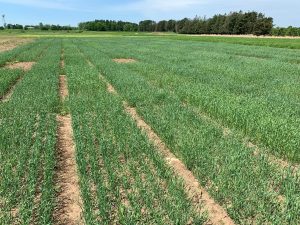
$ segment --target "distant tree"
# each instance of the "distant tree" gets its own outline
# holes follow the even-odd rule
[[[7,29],[23,29],[23,25],[15,24],[7,24]]]
[[[143,20],[145,21],[141,21],[139,24],[139,31],[144,32],[154,32],[156,28],[156,22],[151,20]]]
[[[157,32],[164,32],[168,31],[168,26],[167,28],[168,22],[165,20],[161,20],[163,21],[159,21],[157,24],[156,29]]]
[[[176,20],[169,20],[167,23],[167,31],[170,32],[176,32]]]
[[[125,31],[134,32],[138,31],[138,25],[136,24],[130,23],[126,23],[125,25],[124,23],[123,30]]]
[[[269,17],[268,18],[263,15],[264,14],[260,14],[262,13],[258,14],[258,18],[254,26],[253,30],[253,34],[258,36],[261,35],[267,35],[271,34],[271,31],[273,27],[273,18]]]
[[[78,26],[80,30],[97,31],[137,31],[138,29],[138,24],[134,23],[121,21],[107,20],[94,20],[96,21],[91,21],[83,22],[79,23]]]
[[[190,19],[186,18],[183,19],[178,21],[177,20],[176,27],[176,32],[179,33],[184,33],[184,34],[188,33],[191,24],[190,23]]]

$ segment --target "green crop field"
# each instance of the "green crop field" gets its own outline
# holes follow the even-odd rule
[[[300,39],[272,39],[216,37],[201,37],[178,35],[104,33],[103,37],[100,33],[47,34],[18,34],[16,35],[34,37],[32,41],[0,54],[0,224],[194,224],[289,224],[296,225],[300,223],[300,88]],[[8,68],[7,64],[17,64],[21,62],[35,62],[29,70]]]

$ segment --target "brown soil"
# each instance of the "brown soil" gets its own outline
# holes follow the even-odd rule
[[[84,224],[84,220],[82,216],[82,209],[83,205],[80,193],[79,180],[77,172],[76,155],[75,144],[73,140],[73,133],[71,116],[69,115],[65,116],[59,115],[57,117],[58,128],[57,133],[57,157],[58,161],[57,163],[56,182],[59,188],[59,192],[57,198],[57,206],[54,213],[54,218],[55,224],[76,225],[80,224]],[[68,94],[68,90],[65,76],[60,76],[60,97],[63,101]]]
[[[112,60],[117,63],[118,63],[122,64],[120,63],[133,63],[137,61],[134,59],[130,59],[120,58],[116,58]]]
[[[5,66],[5,68],[12,69],[21,69],[25,71],[27,71],[31,70],[32,66],[36,63],[34,62],[17,62],[13,63],[10,63]]]
[[[65,116],[57,115],[58,129],[57,133],[58,137],[58,153],[57,155],[58,159],[57,168],[56,181],[60,190],[57,197],[57,208],[54,214],[54,219],[56,224],[76,225],[80,224],[84,224],[82,216],[82,200],[80,194],[79,181],[77,173],[77,169],[75,153],[75,145],[73,141],[73,136],[71,116]]]
[[[62,101],[66,99],[65,98],[69,95],[67,85],[67,79],[65,75],[60,75],[59,79],[59,83],[60,97]]]
[[[109,93],[116,94],[116,91],[112,85],[108,84],[107,85],[107,90]]]
[[[32,39],[12,38],[7,39],[9,38],[1,38],[0,41],[0,52],[8,51],[11,50],[16,47],[23,44],[28,43],[31,41],[32,41]]]
[[[64,60],[61,60],[61,65],[60,65],[63,70],[65,68],[65,64]]]
[[[124,106],[126,111],[136,122],[138,127],[144,131],[148,137],[154,144],[164,156],[169,165],[173,168],[177,175],[183,179],[189,198],[191,198],[195,207],[199,212],[204,212],[201,208],[202,204],[204,206],[204,210],[208,212],[209,219],[209,223],[214,224],[234,224],[234,223],[223,208],[214,201],[209,195],[200,185],[198,181],[194,176],[191,171],[189,171],[181,161],[175,157],[175,156],[162,141],[157,134],[153,131],[149,125],[145,123],[141,117],[137,114],[136,109],[128,106],[126,102],[124,102]]]

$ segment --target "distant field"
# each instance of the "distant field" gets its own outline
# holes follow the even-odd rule
[[[19,36],[37,37],[35,41],[0,54],[0,175],[0,224],[59,224],[63,222],[70,224],[277,224],[299,224],[300,218],[300,150],[300,108],[299,104],[300,70],[300,39],[269,39],[225,37],[196,37],[172,34],[168,35],[120,33],[85,33],[26,33]],[[26,61],[31,67],[25,71],[20,63],[18,69],[11,69],[7,65]]]
[[[287,37],[247,37],[247,35],[242,37],[237,37],[237,35],[233,35],[232,37],[228,37],[228,35],[221,36],[207,35],[209,36],[201,35],[189,35],[170,33],[166,33],[156,32],[152,33],[142,32],[109,32],[79,31],[41,31],[31,30],[23,31],[13,30],[11,31],[7,30],[5,31],[0,31],[0,38],[11,37],[39,38],[44,37],[44,38],[65,37],[73,38],[78,37],[84,38],[85,37],[115,37],[119,36],[132,37],[167,37],[171,39],[180,40],[185,40],[205,42],[219,42],[231,44],[253,45],[260,46],[264,46],[280,48],[300,49],[300,37],[293,38]]]

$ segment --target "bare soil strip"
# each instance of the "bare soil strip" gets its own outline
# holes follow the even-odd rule
[[[68,97],[69,94],[67,86],[67,80],[65,75],[60,75],[59,78],[59,84],[60,88],[59,89],[60,93],[60,97],[63,102],[67,96]]]
[[[116,94],[116,91],[112,85],[108,84],[107,85],[107,90],[109,93]]]
[[[175,156],[168,148],[160,138],[151,128],[148,124],[146,124],[142,118],[138,114],[135,108],[129,107],[125,101],[124,106],[126,111],[136,122],[138,127],[145,132],[151,142],[153,142],[156,148],[164,155],[165,159],[169,165],[173,168],[177,175],[182,178],[186,187],[188,196],[192,199],[192,201],[196,208],[199,212],[203,212],[203,209],[200,208],[202,204],[204,208],[208,213],[209,217],[209,222],[212,224],[234,224],[234,223],[223,208],[214,201],[210,196],[200,185],[198,181],[194,176],[191,171],[189,171],[183,163],[178,159]]]
[[[114,61],[114,62],[122,64],[123,63],[133,63],[137,61],[134,59],[119,58],[116,58],[112,60]]]
[[[25,71],[25,72],[31,70],[32,66],[36,63],[34,62],[15,62],[11,63],[8,63],[5,67],[5,68],[12,69],[21,69]]]
[[[84,220],[82,216],[82,209],[83,205],[80,193],[79,182],[77,171],[76,157],[75,144],[73,140],[73,136],[72,123],[71,115],[61,116],[63,115],[57,115],[58,130],[57,131],[57,157],[58,161],[57,163],[56,182],[60,190],[57,197],[57,207],[54,213],[54,218],[55,224],[60,224],[73,225],[84,224]],[[65,76],[60,76],[60,85],[59,89],[60,97],[63,101],[68,95],[67,86]]]

